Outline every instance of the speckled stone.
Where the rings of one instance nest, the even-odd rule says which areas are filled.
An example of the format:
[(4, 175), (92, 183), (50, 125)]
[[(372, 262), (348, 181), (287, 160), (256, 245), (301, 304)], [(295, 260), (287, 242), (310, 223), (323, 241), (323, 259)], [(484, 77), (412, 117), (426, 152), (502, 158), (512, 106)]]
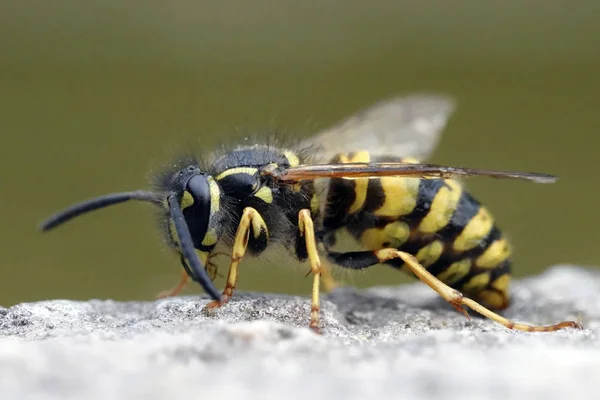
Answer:
[(567, 319), (580, 319), (586, 329), (544, 333), (512, 332), (493, 322), (474, 316), (470, 321), (442, 301), (425, 285), (418, 283), (396, 287), (380, 287), (362, 291), (344, 288), (324, 297), (322, 317), (323, 335), (318, 336), (306, 328), (310, 305), (307, 298), (249, 293), (237, 294), (227, 306), (208, 315), (201, 310), (208, 300), (201, 297), (180, 297), (149, 302), (77, 301), (54, 300), (0, 308), (0, 396), (1, 400), (32, 399), (212, 399), (361, 399), (377, 398), (400, 399), (592, 399), (600, 390), (600, 270), (558, 265), (539, 276), (515, 282), (513, 291), (514, 303), (503, 315), (522, 322), (548, 324)]

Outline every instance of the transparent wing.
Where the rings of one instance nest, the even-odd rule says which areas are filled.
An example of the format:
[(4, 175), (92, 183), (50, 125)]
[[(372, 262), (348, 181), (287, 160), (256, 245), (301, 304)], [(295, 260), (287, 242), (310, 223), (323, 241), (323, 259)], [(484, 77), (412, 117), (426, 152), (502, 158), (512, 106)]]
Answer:
[(398, 97), (379, 102), (349, 117), (330, 128), (318, 133), (301, 143), (308, 148), (313, 147), (314, 162), (329, 162), (337, 153), (350, 152), (365, 150), (376, 156), (412, 157), (421, 160), (428, 158), (437, 146), (439, 139), (448, 119), (455, 109), (455, 102), (449, 97), (441, 95), (415, 94), (403, 97)]
[(386, 163), (362, 163), (328, 164), (302, 165), (285, 169), (277, 179), (284, 181), (292, 181), (311, 180), (321, 178), (344, 178), (348, 179), (369, 178), (388, 176), (435, 179), (442, 179), (481, 176), (502, 179), (512, 179), (525, 180), (540, 183), (553, 183), (557, 180), (556, 176), (541, 173), (488, 170), (430, 164), (416, 164), (396, 162), (388, 162)]

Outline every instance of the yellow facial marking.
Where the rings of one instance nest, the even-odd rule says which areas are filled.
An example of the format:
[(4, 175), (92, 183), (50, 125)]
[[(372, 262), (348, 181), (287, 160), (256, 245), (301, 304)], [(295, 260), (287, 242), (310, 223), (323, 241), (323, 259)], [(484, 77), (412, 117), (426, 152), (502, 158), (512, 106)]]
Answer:
[(494, 221), (488, 210), (484, 207), (481, 207), (478, 212), (467, 224), (461, 233), (456, 239), (453, 244), (453, 248), (455, 251), (462, 252), (473, 248), (480, 243), (480, 242), (490, 231), (493, 227)]
[(297, 155), (291, 151), (287, 150), (286, 149), (283, 153), (284, 155), (287, 159), (290, 165), (290, 167), (295, 167), (299, 165), (300, 163), (300, 161)]
[(499, 264), (507, 259), (510, 255), (510, 248), (507, 241), (503, 238), (495, 241), (487, 248), (481, 256), (479, 256), (475, 262), (476, 265), (481, 268), (494, 268)]
[(510, 284), (510, 280), (511, 278), (509, 274), (504, 274), (496, 279), (491, 285), (494, 288), (500, 291), (505, 293), (509, 291), (508, 290)]
[(452, 284), (458, 281), (468, 274), (471, 267), (472, 263), (470, 259), (465, 259), (453, 263), (444, 271), (437, 275), (437, 278), (447, 284)]
[(387, 225), (383, 228), (369, 228), (362, 233), (360, 240), (363, 247), (368, 250), (378, 250), (386, 247), (397, 248), (406, 242), (410, 234), (410, 229), (406, 223), (396, 221)]
[(420, 180), (415, 178), (387, 177), (383, 177), (379, 179), (385, 196), (384, 204), (373, 213), (378, 216), (396, 217), (409, 214), (415, 208), (418, 194)]
[(450, 180), (446, 180), (447, 187), (442, 187), (435, 196), (431, 205), (429, 212), (421, 222), (418, 228), (419, 231), (425, 233), (432, 233), (436, 232), (448, 224), (456, 208), (462, 192), (461, 186), (456, 182)]
[(194, 204), (194, 200), (193, 197), (190, 192), (186, 191), (184, 191), (183, 196), (181, 201), (180, 206), (182, 210), (193, 205)]
[(210, 212), (212, 216), (213, 215), (215, 214), (219, 211), (220, 207), (220, 189), (218, 185), (215, 180), (211, 177), (209, 177), (208, 180), (211, 199), (211, 208)]
[[(367, 190), (369, 179), (367, 178), (360, 178), (354, 179), (355, 185), (355, 199), (349, 210), (349, 213), (352, 214), (357, 212), (361, 210), (364, 205), (366, 198), (367, 194)], [(346, 154), (340, 155), (340, 159), (341, 163), (368, 162), (370, 162), (370, 156), (369, 152), (365, 151), (360, 151), (350, 155)]]
[(420, 249), (415, 256), (420, 263), (425, 267), (427, 267), (431, 265), (437, 261), (441, 255), (443, 251), (443, 243), (440, 241), (435, 241)]
[(469, 292), (476, 291), (486, 286), (490, 282), (490, 277), (488, 273), (483, 273), (473, 277), (466, 283), (460, 289)]
[(271, 204), (273, 201), (273, 194), (270, 188), (269, 188), (265, 186), (259, 189), (254, 195), (254, 196), (259, 198), (265, 202), (266, 203)]
[(216, 231), (213, 227), (207, 231), (202, 241), (202, 245), (207, 246), (211, 246), (216, 244), (218, 240), (218, 236)]
[(258, 169), (257, 168), (249, 167), (239, 167), (237, 168), (231, 168), (224, 171), (220, 174), (216, 176), (216, 180), (221, 180), (231, 175), (238, 174), (247, 174), (253, 176), (258, 173)]

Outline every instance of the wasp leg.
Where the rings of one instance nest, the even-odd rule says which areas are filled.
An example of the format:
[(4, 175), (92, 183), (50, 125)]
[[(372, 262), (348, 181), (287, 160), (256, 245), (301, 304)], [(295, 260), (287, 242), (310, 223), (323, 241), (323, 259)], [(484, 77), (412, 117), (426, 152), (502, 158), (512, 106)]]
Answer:
[[(158, 299), (177, 296), (187, 285), (189, 281), (189, 276), (190, 272), (185, 266), (182, 270), (180, 280), (176, 286), (170, 289), (159, 292), (156, 296), (157, 300)], [(218, 273), (216, 264), (212, 263), (210, 260), (215, 257), (219, 255), (226, 254), (224, 253), (213, 253), (208, 256), (208, 260), (205, 268), (208, 273), (210, 278), (214, 281), (219, 274)], [(184, 266), (186, 261), (182, 260)]]
[(299, 234), (305, 238), (306, 250), (308, 256), (313, 277), (310, 320), (309, 327), (315, 332), (320, 333), (319, 324), (320, 302), (319, 303), (320, 280), (322, 269), (320, 258), (317, 249), (317, 243), (315, 237), (313, 220), (312, 220), (310, 212), (307, 208), (300, 211), (298, 216), (299, 220)]
[(331, 272), (331, 266), (326, 262), (321, 263), (321, 278), (323, 287), (325, 292), (330, 292), (337, 288), (338, 284), (333, 276)]
[(189, 280), (189, 274), (184, 270), (182, 270), (180, 280), (176, 286), (170, 289), (159, 292), (156, 296), (157, 300), (158, 299), (177, 296), (186, 286)]
[(353, 269), (361, 269), (397, 258), (401, 259), (410, 270), (422, 281), (435, 291), (459, 311), (469, 318), (469, 316), (463, 305), (504, 326), (509, 329), (531, 332), (546, 332), (555, 331), (566, 328), (572, 328), (583, 329), (580, 323), (572, 321), (566, 321), (553, 325), (545, 326), (516, 323), (501, 316), (495, 313), (473, 300), (464, 296), (458, 291), (449, 287), (430, 273), (417, 261), (415, 257), (407, 253), (392, 248), (388, 248), (369, 252), (341, 253), (330, 253), (330, 257), (340, 266)]
[(254, 235), (254, 239), (261, 241), (260, 249), (266, 247), (266, 234), (267, 230), (265, 222), (258, 212), (254, 208), (248, 207), (244, 209), (236, 234), (234, 241), (229, 269), (226, 282), (221, 301), (216, 300), (207, 304), (206, 308), (209, 309), (217, 308), (225, 304), (231, 298), (236, 287), (238, 276), (238, 267), (247, 250), (250, 237), (250, 231), (252, 230)]

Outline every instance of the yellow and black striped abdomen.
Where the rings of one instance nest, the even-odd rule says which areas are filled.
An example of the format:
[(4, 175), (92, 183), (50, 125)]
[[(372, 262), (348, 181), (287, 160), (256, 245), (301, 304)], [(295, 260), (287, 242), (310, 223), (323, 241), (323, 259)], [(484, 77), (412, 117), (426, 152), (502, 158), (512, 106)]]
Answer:
[[(500, 309), (508, 305), (507, 291), (510, 278), (510, 247), (487, 210), (456, 181), (447, 179), (427, 179), (392, 177), (365, 179), (331, 179), (328, 186), (326, 206), (323, 211), (323, 223), (326, 247), (333, 249), (341, 245), (341, 241), (352, 241), (345, 251), (375, 250), (392, 247), (413, 254), (424, 267), (442, 281), (493, 308)], [(338, 161), (351, 162), (403, 161), (399, 160), (371, 158), (367, 152), (358, 152), (347, 155), (340, 155)], [(394, 259), (387, 264), (402, 270), (402, 260)], [(415, 160), (403, 160), (410, 163)]]

